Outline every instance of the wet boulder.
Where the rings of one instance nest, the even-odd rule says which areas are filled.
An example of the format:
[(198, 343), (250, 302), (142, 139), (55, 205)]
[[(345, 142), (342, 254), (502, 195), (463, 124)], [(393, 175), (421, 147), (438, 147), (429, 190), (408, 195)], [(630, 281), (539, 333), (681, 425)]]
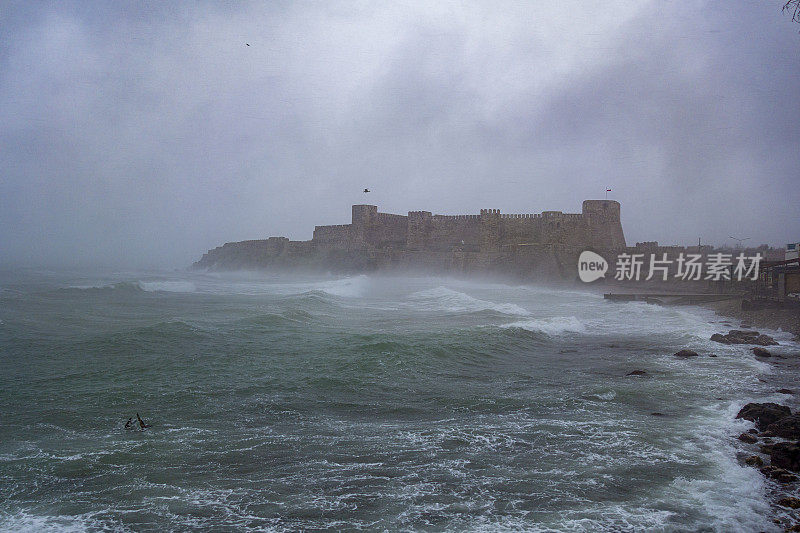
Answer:
[(777, 345), (780, 344), (769, 335), (761, 334), (750, 344), (755, 344), (763, 346)]
[(779, 404), (769, 402), (767, 403), (748, 403), (742, 408), (736, 416), (737, 419), (743, 419), (753, 421), (758, 429), (763, 430), (770, 424), (792, 414), (790, 408)]
[(785, 497), (778, 500), (777, 504), (781, 506), (790, 508), (795, 509), (800, 508), (800, 499), (794, 497), (788, 496), (790, 497)]
[(763, 348), (757, 346), (752, 348), (753, 353), (757, 357), (771, 357), (771, 353), (767, 350)]
[(716, 333), (711, 336), (710, 340), (720, 343), (725, 344), (732, 344), (732, 342), (724, 335), (717, 333)]
[(765, 432), (773, 436), (789, 439), (800, 439), (800, 414), (793, 414), (786, 417), (784, 417), (770, 424), (765, 428)]
[(761, 447), (761, 451), (770, 456), (770, 460), (772, 467), (793, 471), (795, 472), (800, 471), (800, 445), (796, 442), (781, 442), (773, 444), (767, 445)]
[(760, 470), (765, 476), (783, 483), (788, 483), (796, 481), (797, 477), (793, 474), (787, 470), (773, 465), (762, 467)]
[(750, 444), (758, 442), (758, 438), (752, 434), (748, 433), (741, 433), (737, 438), (741, 441), (746, 443), (750, 443)]
[(696, 351), (685, 349), (683, 350), (679, 350), (681, 351), (675, 353), (674, 356), (681, 358), (696, 357), (699, 355)]
[(724, 344), (752, 344), (764, 346), (779, 344), (771, 337), (754, 330), (730, 330), (726, 335), (717, 333), (712, 335), (710, 340)]
[(756, 467), (761, 467), (765, 464), (762, 458), (756, 455), (754, 455), (747, 457), (744, 461), (746, 465)]

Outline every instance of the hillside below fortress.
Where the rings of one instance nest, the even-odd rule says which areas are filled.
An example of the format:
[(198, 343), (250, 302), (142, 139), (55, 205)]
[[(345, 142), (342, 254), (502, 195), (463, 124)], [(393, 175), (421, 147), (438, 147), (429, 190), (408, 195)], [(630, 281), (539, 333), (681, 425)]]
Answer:
[(264, 269), (275, 270), (297, 269), (338, 272), (361, 272), (383, 270), (419, 270), (461, 273), (496, 272), (524, 278), (541, 277), (574, 278), (577, 258), (582, 250), (591, 249), (601, 252), (624, 249), (626, 245), (621, 223), (619, 202), (611, 200), (585, 200), (580, 214), (550, 211), (534, 214), (505, 214), (496, 209), (482, 209), (478, 215), (435, 215), (427, 211), (412, 211), (405, 215), (381, 213), (375, 205), (353, 205), (351, 224), (316, 226), (311, 241), (294, 241), (281, 237), (227, 243), (208, 252), (192, 266), (199, 269), (220, 270)]

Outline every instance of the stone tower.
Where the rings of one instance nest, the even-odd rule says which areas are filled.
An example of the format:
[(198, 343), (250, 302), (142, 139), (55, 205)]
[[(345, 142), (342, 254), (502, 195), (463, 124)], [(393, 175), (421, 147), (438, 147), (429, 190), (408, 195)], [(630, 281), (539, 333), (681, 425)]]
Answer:
[(618, 249), (626, 246), (624, 235), (621, 224), (620, 211), (621, 207), (619, 202), (612, 200), (585, 200), (582, 205), (582, 212), (590, 233), (589, 240), (594, 246), (609, 249)]

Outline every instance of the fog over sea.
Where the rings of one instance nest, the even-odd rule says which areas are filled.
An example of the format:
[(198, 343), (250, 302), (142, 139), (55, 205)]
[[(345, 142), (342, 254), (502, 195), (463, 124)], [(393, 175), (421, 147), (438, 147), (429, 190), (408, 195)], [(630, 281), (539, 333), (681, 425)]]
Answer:
[[(368, 276), (293, 278), (244, 273), (124, 272), (101, 274), (7, 271), (0, 273), (0, 530), (33, 531), (234, 529), (268, 531), (315, 529), (598, 531), (774, 531), (763, 476), (755, 469), (739, 466), (737, 435), (752, 425), (733, 417), (746, 401), (786, 401), (762, 380), (775, 369), (751, 356), (747, 348), (709, 342), (710, 334), (728, 330), (724, 319), (700, 307), (662, 307), (639, 302), (611, 303), (593, 292), (452, 278)], [(126, 420), (138, 412), (152, 427), (143, 431), (124, 429)], [(771, 332), (782, 345), (777, 350), (797, 350), (787, 334)], [(686, 347), (702, 356), (684, 361), (671, 354)], [(625, 376), (638, 368), (649, 376)]]

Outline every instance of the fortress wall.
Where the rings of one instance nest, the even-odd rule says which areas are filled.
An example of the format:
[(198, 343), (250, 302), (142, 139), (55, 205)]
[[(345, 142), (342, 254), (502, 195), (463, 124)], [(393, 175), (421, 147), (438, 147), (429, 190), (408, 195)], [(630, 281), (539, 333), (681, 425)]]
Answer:
[(563, 213), (558, 215), (543, 218), (542, 235), (543, 243), (554, 244), (558, 244), (583, 247), (592, 245), (590, 236), (587, 232), (587, 223), (583, 216), (570, 214), (566, 217)]
[(463, 246), (466, 248), (473, 248), (477, 249), (480, 245), (480, 234), (481, 220), (479, 215), (458, 215), (454, 216), (434, 215), (430, 221), (431, 225), (427, 249), (439, 251), (444, 251)]
[(313, 235), (313, 241), (323, 246), (332, 247), (348, 247), (352, 239), (352, 224), (338, 225), (316, 226)]
[(433, 227), (432, 214), (427, 211), (413, 211), (408, 213), (407, 221), (408, 221), (406, 248), (413, 251), (426, 249), (430, 240), (430, 235)]
[(310, 252), (315, 249), (315, 243), (311, 240), (306, 241), (288, 241), (286, 244), (284, 249), (287, 254), (301, 254)]
[(480, 214), (480, 251), (489, 253), (499, 251), (501, 247), (503, 237), (501, 220), (501, 215), (499, 209), (481, 209)]
[(479, 215), (433, 215), (427, 211), (412, 211), (407, 216), (378, 212), (376, 205), (352, 205), (352, 224), (316, 226), (312, 241), (290, 241), (284, 237), (228, 243), (210, 251), (195, 265), (202, 268), (221, 269), (305, 266), (321, 268), (327, 266), (351, 270), (378, 268), (409, 262), (439, 265), (443, 268), (462, 270), (513, 269), (516, 260), (541, 266), (536, 250), (546, 254), (554, 247), (579, 250), (591, 247), (602, 250), (619, 251), (626, 249), (620, 219), (620, 204), (612, 200), (588, 200), (583, 202), (582, 213), (563, 213), (559, 211), (546, 211), (540, 214), (502, 214), (496, 209), (482, 209)]
[(541, 214), (518, 215), (512, 214), (501, 215), (501, 232), (503, 245), (533, 244), (562, 244), (572, 246), (602, 246), (607, 240), (606, 232), (612, 232), (605, 220), (598, 222), (595, 234), (591, 231), (588, 217), (583, 214), (571, 213), (564, 213), (557, 211), (546, 211)]
[(269, 253), (277, 255), (283, 252), (283, 251), (290, 243), (289, 239), (285, 237), (269, 237), (266, 241), (266, 248)]
[(371, 244), (377, 246), (391, 245), (396, 246), (405, 246), (407, 240), (408, 226), (408, 216), (384, 213), (376, 213), (374, 219), (368, 227), (367, 232), (366, 241)]
[(227, 243), (208, 252), (199, 260), (199, 265), (206, 268), (225, 269), (232, 270), (251, 267), (257, 264), (265, 265), (272, 264), (283, 251), (288, 239), (281, 237), (272, 237), (268, 239), (252, 240)]
[(507, 245), (512, 244), (530, 244), (543, 242), (542, 237), (542, 219), (541, 215), (530, 217), (517, 217), (505, 215), (501, 215), (501, 221), (503, 240), (503, 244)]

